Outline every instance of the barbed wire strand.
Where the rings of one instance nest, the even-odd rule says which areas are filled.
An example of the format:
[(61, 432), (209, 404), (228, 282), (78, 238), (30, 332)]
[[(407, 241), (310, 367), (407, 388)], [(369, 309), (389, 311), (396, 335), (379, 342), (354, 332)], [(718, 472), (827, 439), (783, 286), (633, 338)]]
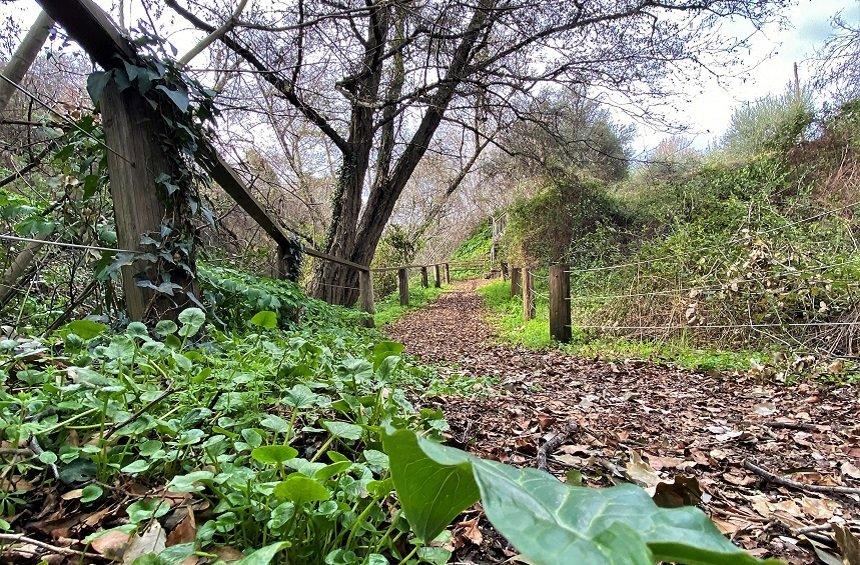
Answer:
[(105, 247), (71, 243), (54, 240), (50, 240), (8, 235), (9, 234), (0, 234), (0, 239), (12, 241), (38, 243), (52, 246), (77, 249), (103, 251), (107, 252), (126, 253), (140, 255), (146, 254), (148, 252)]
[[(567, 300), (611, 299), (616, 298), (639, 297), (662, 295), (669, 295), (696, 290), (701, 292), (727, 290), (725, 286), (713, 287), (705, 287), (697, 286), (663, 291), (657, 291), (638, 293), (631, 293), (610, 295), (584, 296), (569, 297)], [(785, 273), (788, 275), (792, 275), (836, 268), (852, 264), (860, 260), (860, 258), (855, 258), (837, 263), (799, 269)], [(738, 284), (754, 282), (762, 282), (773, 279), (771, 277), (761, 277), (753, 279), (743, 279), (736, 281)], [(838, 281), (829, 282), (850, 282), (852, 281)]]
[(571, 328), (588, 329), (613, 330), (672, 330), (695, 329), (729, 329), (750, 328), (754, 329), (761, 328), (802, 327), (818, 327), (835, 326), (844, 327), (860, 325), (860, 322), (800, 322), (796, 323), (772, 323), (750, 324), (718, 324), (696, 325), (672, 326), (647, 325), (611, 326), (607, 325), (575, 324), (569, 324)]

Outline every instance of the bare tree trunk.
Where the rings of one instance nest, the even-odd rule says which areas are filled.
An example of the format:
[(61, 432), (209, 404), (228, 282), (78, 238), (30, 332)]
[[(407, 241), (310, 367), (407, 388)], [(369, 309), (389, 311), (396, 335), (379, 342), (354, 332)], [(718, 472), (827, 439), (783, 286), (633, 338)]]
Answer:
[[(45, 42), (55, 21), (41, 10), (34, 23), (13, 55), (3, 70), (3, 75), (9, 80), (15, 83), (20, 83), (26, 73), (32, 65)], [(24, 274), (30, 271), (31, 264), (43, 245), (41, 242), (28, 242), (24, 250), (15, 259), (3, 275), (2, 286), (0, 286), (0, 304), (6, 304), (17, 289), (16, 285)], [(4, 111), (16, 91), (12, 83), (2, 80), (0, 84), (0, 112)]]
[[(45, 42), (55, 21), (43, 11), (41, 11), (30, 29), (3, 70), (3, 75), (15, 83), (19, 83), (32, 65)], [(0, 112), (5, 109), (15, 91), (14, 86), (6, 81), (0, 81)]]

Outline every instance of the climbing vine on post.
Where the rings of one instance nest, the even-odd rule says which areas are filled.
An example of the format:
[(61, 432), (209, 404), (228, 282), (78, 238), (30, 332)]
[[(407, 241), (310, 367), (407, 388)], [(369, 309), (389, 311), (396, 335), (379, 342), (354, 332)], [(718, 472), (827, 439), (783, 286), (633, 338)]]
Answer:
[[(209, 178), (196, 163), (217, 112), (213, 102), (214, 92), (183, 76), (172, 61), (142, 55), (133, 60), (124, 60), (113, 68), (90, 74), (87, 85), (91, 98), (100, 108), (104, 118), (107, 153), (119, 247), (136, 253), (119, 252), (104, 274), (110, 274), (122, 268), (127, 311), (130, 318), (152, 320), (175, 316), (190, 303), (201, 306), (196, 283), (196, 250), (198, 238), (194, 220), (213, 225), (213, 217), (200, 195), (200, 189), (209, 183)], [(142, 45), (150, 44), (153, 40), (143, 40)]]

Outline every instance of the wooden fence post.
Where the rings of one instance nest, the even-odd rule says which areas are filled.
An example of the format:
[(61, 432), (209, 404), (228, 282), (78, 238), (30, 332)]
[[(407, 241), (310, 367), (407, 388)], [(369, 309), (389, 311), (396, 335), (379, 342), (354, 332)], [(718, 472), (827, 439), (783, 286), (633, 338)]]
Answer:
[(398, 280), (400, 304), (403, 306), (408, 306), (409, 304), (408, 272), (406, 268), (399, 268), (398, 271)]
[(517, 296), (522, 293), (521, 274), (521, 268), (517, 267), (510, 267), (510, 278), (511, 282), (510, 289), (510, 293), (511, 297)]
[(532, 274), (528, 268), (524, 268), (522, 274), (522, 289), (523, 317), (524, 321), (532, 320), (535, 316), (535, 299), (533, 283), (534, 283)]
[(433, 266), (434, 272), (434, 285), (437, 289), (441, 287), (441, 277), (440, 266), (441, 265), (437, 264)]
[(500, 265), (501, 272), (503, 280), (504, 281), (506, 281), (508, 277), (508, 266), (507, 262), (501, 262)]
[(428, 270), (427, 266), (422, 266), (421, 269), (421, 281), (422, 287), (426, 288), (429, 286), (428, 277)]
[(550, 334), (551, 338), (565, 344), (571, 340), (571, 316), (570, 293), (570, 280), (567, 265), (552, 265), (549, 270), (549, 312)]
[[(114, 81), (109, 81), (104, 88), (100, 102), (105, 139), (114, 152), (107, 152), (108, 173), (114, 212), (118, 247), (124, 249), (153, 251), (151, 247), (142, 248), (139, 240), (143, 234), (159, 232), (166, 211), (160, 194), (164, 191), (155, 180), (162, 174), (173, 176), (173, 172), (158, 135), (161, 126), (155, 113), (147, 105), (147, 101), (132, 88), (121, 92)], [(153, 300), (153, 292), (138, 285), (137, 277), (142, 270), (146, 273), (146, 277), (157, 284), (160, 279), (159, 273), (155, 273), (152, 265), (144, 261), (136, 261), (131, 265), (122, 266), (122, 284), (127, 312), (131, 320), (142, 320)], [(172, 306), (172, 301), (161, 296), (155, 296), (153, 316), (165, 315), (164, 310)], [(198, 295), (192, 276), (183, 276), (177, 268), (173, 275), (181, 275), (174, 282)], [(187, 262), (194, 268), (193, 248)]]
[(361, 310), (367, 314), (364, 322), (367, 327), (374, 327), (374, 317), (375, 311), (372, 274), (371, 270), (359, 270), (359, 286), (360, 298), (359, 298)]
[(450, 267), (449, 263), (445, 263), (444, 266), (444, 276), (445, 284), (450, 284)]

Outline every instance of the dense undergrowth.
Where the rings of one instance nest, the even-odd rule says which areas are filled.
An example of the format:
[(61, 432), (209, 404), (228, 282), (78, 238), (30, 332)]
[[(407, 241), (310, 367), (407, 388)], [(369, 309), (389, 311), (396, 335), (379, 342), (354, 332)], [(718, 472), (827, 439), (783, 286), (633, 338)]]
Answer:
[[(136, 322), (117, 332), (91, 320), (74, 321), (47, 339), (8, 339), (2, 342), (0, 412), (5, 457), (2, 469), (5, 483), (14, 487), (2, 496), (5, 528), (35, 521), (45, 533), (52, 533), (60, 516), (79, 516), (62, 527), (77, 539), (118, 525), (122, 532), (144, 531), (157, 518), (191, 521), (197, 525), (165, 558), (170, 562), (183, 552), (208, 551), (213, 547), (256, 548), (276, 540), (292, 540), (286, 552), (292, 562), (350, 563), (359, 543), (365, 555), (409, 553), (405, 522), (381, 503), (391, 491), (384, 480), (388, 463), (375, 428), (385, 420), (438, 437), (447, 428), (440, 412), (416, 409), (406, 398), (405, 389), (433, 387), (431, 371), (401, 359), (401, 347), (359, 327), (357, 314), (305, 298), (296, 286), (221, 269), (205, 270), (206, 291), (218, 301), (209, 319), (200, 309), (185, 310), (177, 323), (162, 321), (152, 330)], [(301, 310), (302, 324), (291, 323), (290, 317)]]
[[(688, 155), (643, 167), (625, 181), (611, 185), (571, 171), (543, 178), (537, 194), (512, 206), (503, 244), (511, 264), (525, 264), (544, 274), (546, 265), (559, 261), (571, 265), (571, 300), (575, 351), (665, 356), (687, 365), (730, 369), (749, 368), (787, 380), (810, 372), (838, 379), (852, 366), (832, 358), (852, 358), (860, 347), (853, 323), (858, 319), (857, 282), (860, 266), (855, 238), (858, 170), (860, 107), (855, 102), (817, 121), (794, 114), (772, 137), (741, 145), (747, 153), (739, 153), (736, 143), (703, 156)], [(535, 345), (547, 344), (541, 324), (515, 322), (514, 304), (501, 306), (501, 289), (486, 288), (489, 301), (510, 314), (501, 318), (508, 333)], [(538, 317), (546, 319), (538, 296)], [(799, 134), (815, 127), (815, 134)]]
[[(0, 341), (0, 481), (0, 541), (36, 539), (86, 545), (87, 558), (143, 565), (185, 563), (324, 563), (329, 565), (446, 563), (453, 555), (449, 522), (480, 499), (489, 521), (532, 562), (594, 562), (608, 554), (635, 557), (635, 562), (758, 563), (733, 545), (695, 508), (659, 509), (646, 493), (632, 484), (601, 490), (568, 485), (543, 472), (485, 461), (430, 440), (443, 439), (448, 427), (441, 411), (419, 406), (425, 396), (482, 394), (473, 381), (456, 374), (445, 378), (401, 355), (404, 347), (362, 327), (361, 314), (308, 299), (293, 283), (262, 279), (229, 268), (201, 268), (201, 282), (211, 309), (187, 308), (173, 321), (165, 319), (150, 327), (138, 322), (109, 325), (97, 319), (75, 320), (44, 337), (12, 335)], [(4, 549), (5, 554), (25, 561), (34, 554), (27, 544)], [(624, 508), (622, 513), (604, 515), (607, 504)], [(535, 531), (547, 532), (547, 542), (535, 544)]]

